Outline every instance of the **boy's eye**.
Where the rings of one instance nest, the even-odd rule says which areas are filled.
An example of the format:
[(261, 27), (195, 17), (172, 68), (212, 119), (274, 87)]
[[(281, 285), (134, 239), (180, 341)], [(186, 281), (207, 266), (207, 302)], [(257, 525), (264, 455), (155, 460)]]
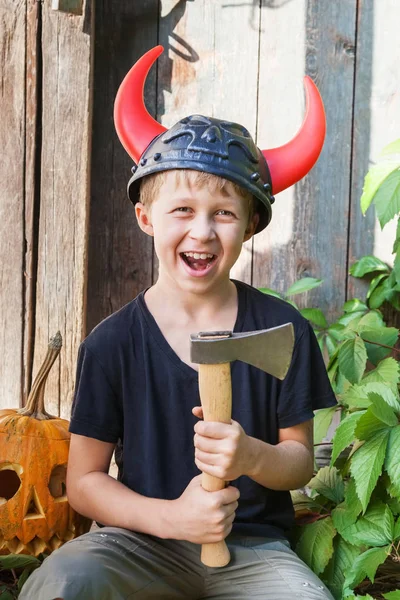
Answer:
[(190, 208), (188, 207), (179, 207), (175, 209), (175, 211), (182, 212), (186, 212), (190, 210)]
[(222, 209), (218, 211), (218, 214), (221, 214), (225, 216), (225, 215), (228, 216), (234, 216), (232, 212), (227, 210)]

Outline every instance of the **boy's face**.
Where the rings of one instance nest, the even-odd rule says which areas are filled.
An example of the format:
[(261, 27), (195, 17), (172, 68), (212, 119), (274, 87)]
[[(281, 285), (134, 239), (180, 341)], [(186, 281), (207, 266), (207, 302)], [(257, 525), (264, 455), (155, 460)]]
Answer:
[(176, 171), (169, 171), (150, 208), (138, 202), (135, 207), (138, 223), (142, 230), (154, 237), (155, 250), (159, 259), (159, 278), (174, 285), (187, 292), (204, 293), (229, 280), (229, 272), (239, 256), (243, 242), (251, 238), (258, 223), (258, 215), (254, 216), (249, 225), (249, 202), (235, 193), (233, 186), (228, 185), (222, 190), (212, 190), (206, 185), (199, 187), (191, 183), (190, 177), (177, 177)]

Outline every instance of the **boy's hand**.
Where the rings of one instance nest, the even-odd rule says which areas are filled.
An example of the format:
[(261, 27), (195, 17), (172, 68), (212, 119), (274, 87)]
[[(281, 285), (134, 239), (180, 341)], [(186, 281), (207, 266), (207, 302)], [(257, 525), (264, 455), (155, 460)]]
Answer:
[(174, 522), (173, 537), (198, 544), (213, 543), (223, 540), (231, 531), (240, 494), (238, 489), (232, 486), (227, 487), (219, 491), (209, 492), (203, 489), (201, 485), (201, 475), (194, 477), (183, 493), (178, 499), (171, 502), (174, 508), (174, 514), (172, 518)]
[[(237, 421), (231, 420), (230, 424), (200, 421), (194, 426), (195, 434), (194, 438), (195, 452), (195, 464), (201, 471), (226, 481), (234, 480), (250, 471), (253, 459), (250, 439)], [(203, 418), (203, 412), (201, 407), (195, 407), (191, 410), (196, 417)]]

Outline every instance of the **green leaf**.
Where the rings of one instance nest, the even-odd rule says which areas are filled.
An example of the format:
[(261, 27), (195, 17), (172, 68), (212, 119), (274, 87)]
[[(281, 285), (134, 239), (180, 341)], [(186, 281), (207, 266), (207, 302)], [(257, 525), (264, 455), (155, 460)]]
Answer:
[(341, 600), (342, 596), (342, 589), (347, 573), (360, 553), (360, 549), (348, 543), (340, 536), (336, 536), (333, 543), (334, 549), (333, 555), (328, 565), (323, 574), (323, 578), (335, 598)]
[(382, 383), (391, 384), (392, 388), (396, 389), (399, 382), (399, 364), (394, 358), (390, 357), (383, 360), (378, 364), (377, 368), (372, 371), (366, 375), (363, 379), (363, 383), (379, 382)]
[(15, 596), (9, 591), (4, 587), (2, 590), (0, 587), (0, 596), (1, 600), (14, 600)]
[(342, 394), (349, 388), (351, 384), (346, 378), (342, 371), (339, 368), (338, 371), (336, 378), (336, 384), (334, 390), (336, 394)]
[(334, 385), (335, 380), (338, 370), (338, 360), (334, 353), (330, 358), (329, 365), (328, 363), (327, 370), (328, 375), (331, 385)]
[(390, 286), (394, 288), (396, 284), (396, 277), (394, 272), (392, 268), (388, 279)]
[(398, 168), (389, 174), (387, 178), (385, 179), (377, 190), (373, 200), (375, 206), (378, 219), (382, 228), (400, 212), (400, 169)]
[(379, 420), (385, 423), (390, 427), (394, 427), (398, 424), (398, 420), (391, 406), (388, 405), (383, 397), (379, 394), (373, 392), (369, 392), (368, 396), (372, 403), (369, 409)]
[(374, 580), (377, 569), (381, 564), (385, 562), (390, 551), (390, 546), (386, 546), (382, 548), (372, 548), (361, 554), (357, 557), (348, 572), (344, 586), (354, 587), (356, 586), (367, 577), (373, 582)]
[(348, 539), (346, 533), (349, 529), (356, 521), (362, 510), (362, 506), (356, 492), (355, 483), (353, 479), (350, 479), (345, 490), (345, 500), (332, 511), (332, 517), (334, 525), (337, 530), (344, 539)]
[(339, 323), (335, 323), (330, 326), (328, 330), (329, 334), (337, 341), (341, 341), (343, 338), (343, 334), (345, 327)]
[(314, 522), (306, 526), (296, 546), (296, 552), (300, 557), (317, 575), (323, 572), (332, 556), (333, 552), (333, 539), (336, 533), (331, 518), (328, 517)]
[(388, 279), (389, 276), (388, 273), (381, 273), (373, 278), (370, 283), (366, 296), (366, 298), (368, 301), (371, 297), (373, 293), (379, 285), (380, 284), (384, 282), (384, 280)]
[(389, 175), (398, 168), (398, 164), (393, 162), (389, 162), (378, 163), (371, 168), (364, 179), (364, 184), (363, 193), (360, 200), (361, 210), (364, 215), (370, 205), (378, 189)]
[(371, 310), (365, 314), (361, 319), (359, 323), (359, 332), (362, 332), (364, 330), (380, 330), (385, 328), (385, 326), (382, 315), (379, 311), (375, 310)]
[(397, 541), (400, 540), (400, 516), (399, 516), (395, 524), (394, 531), (393, 541)]
[(397, 483), (397, 487), (393, 484), (391, 480), (389, 479), (387, 486), (387, 491), (389, 495), (392, 499), (399, 499), (400, 497), (398, 486), (398, 484)]
[(308, 487), (315, 490), (320, 494), (338, 504), (344, 499), (344, 484), (338, 470), (334, 467), (327, 466), (320, 469), (315, 477), (314, 476), (308, 484)]
[(18, 579), (18, 590), (20, 591), (34, 569), (35, 568), (26, 568), (21, 574)]
[(351, 460), (350, 470), (355, 481), (357, 494), (365, 511), (368, 505), (372, 491), (377, 483), (378, 478), (381, 473), (390, 432), (387, 430), (381, 430), (365, 442), (354, 454)]
[(393, 246), (392, 252), (393, 254), (396, 253), (400, 243), (400, 219), (398, 219), (397, 223), (395, 239)]
[(363, 385), (354, 384), (347, 389), (340, 398), (342, 403), (349, 407), (351, 409), (362, 409), (370, 407), (371, 402), (368, 398), (367, 393), (364, 388), (366, 387)]
[[(365, 313), (359, 311), (355, 311), (350, 313), (345, 313), (338, 318), (337, 324), (348, 328), (351, 324), (352, 329), (355, 331), (357, 330), (357, 326), (359, 322)], [(342, 340), (347, 332), (347, 331), (343, 330), (340, 333)], [(328, 329), (331, 330), (331, 328)]]
[[(347, 320), (353, 316), (350, 321), (349, 321), (345, 331), (343, 332), (343, 336), (350, 339), (357, 337), (354, 334), (359, 332), (360, 327), (360, 323), (364, 315), (359, 313), (349, 313), (343, 317)], [(355, 315), (359, 315), (356, 318)]]
[[(346, 599), (344, 600), (374, 600), (373, 597), (368, 594), (365, 596), (353, 596), (355, 595), (349, 596), (345, 595), (342, 597)], [(342, 600), (341, 597), (340, 600)]]
[(306, 509), (311, 511), (315, 511), (319, 512), (323, 509), (322, 505), (317, 502), (312, 498), (303, 493), (298, 490), (294, 490), (290, 492), (293, 504), (296, 511), (300, 511)]
[(345, 417), (338, 426), (333, 437), (333, 444), (331, 460), (331, 465), (333, 465), (342, 451), (346, 448), (354, 441), (355, 435), (355, 428), (360, 418), (364, 413), (361, 411), (352, 413)]
[(367, 359), (367, 354), (364, 342), (361, 338), (357, 337), (353, 339), (346, 340), (339, 349), (339, 353), (338, 357), (339, 363), (339, 368), (342, 373), (350, 383), (359, 383), (364, 373)]
[[(368, 594), (365, 596), (354, 596), (354, 594), (353, 593), (350, 597), (346, 594), (342, 597), (346, 600), (374, 600), (373, 597)], [(338, 599), (341, 600), (342, 600), (342, 598)], [(347, 589), (349, 589), (348, 587)]]
[(394, 534), (394, 520), (392, 512), (386, 505), (381, 502), (376, 502), (369, 507), (364, 516), (358, 519), (355, 523), (344, 529), (341, 534), (346, 540), (355, 545), (378, 546), (382, 546), (392, 542)]
[(371, 407), (369, 407), (359, 420), (355, 429), (355, 435), (358, 440), (367, 440), (371, 438), (377, 431), (384, 430), (389, 431), (387, 424), (383, 422), (372, 413)]
[[(363, 329), (360, 331), (360, 335), (366, 344), (366, 346), (368, 357), (374, 364), (376, 364), (391, 353), (391, 348), (380, 347), (376, 344), (382, 344), (393, 347), (397, 341), (399, 333), (398, 329), (390, 327), (380, 327), (382, 328), (370, 329)], [(368, 342), (373, 342), (373, 344), (369, 344)]]
[(309, 277), (305, 277), (297, 281), (291, 286), (289, 288), (286, 293), (287, 296), (290, 296), (309, 291), (319, 286), (323, 283), (323, 280)]
[(318, 342), (319, 347), (322, 354), (323, 356), (324, 354), (324, 332), (317, 331), (313, 330), (316, 334), (316, 338)]
[(377, 285), (373, 291), (368, 293), (368, 302), (371, 309), (377, 309), (382, 306), (383, 303), (387, 300), (389, 295), (391, 291), (391, 288), (389, 284), (388, 278), (385, 278)]
[(343, 312), (348, 313), (361, 311), (362, 312), (366, 312), (368, 309), (367, 305), (363, 302), (358, 299), (352, 299), (348, 301), (343, 305)]
[(357, 277), (362, 277), (367, 274), (372, 272), (381, 271), (388, 272), (390, 267), (378, 258), (372, 255), (368, 255), (363, 257), (358, 261), (352, 265), (349, 272), (352, 276)]
[(40, 566), (40, 561), (36, 558), (32, 556), (24, 555), (20, 555), (8, 554), (10, 555), (0, 556), (0, 567), (4, 569), (15, 569), (24, 568), (28, 566)]
[(319, 345), (322, 354), (323, 354), (325, 361), (327, 357), (329, 361), (330, 358), (336, 349), (337, 345), (336, 341), (331, 337), (327, 331), (316, 331), (316, 335)]
[[(355, 523), (357, 517), (354, 516), (346, 503), (347, 502), (343, 502), (333, 509), (331, 514), (332, 516), (334, 526), (337, 531), (344, 539), (348, 539), (347, 536), (347, 532), (351, 526)], [(361, 509), (361, 503), (360, 505), (360, 511)]]
[(326, 333), (324, 339), (325, 339), (326, 347), (328, 351), (329, 357), (331, 357), (337, 347), (337, 344), (334, 338), (327, 332)]
[(393, 489), (400, 498), (400, 425), (399, 425), (390, 431), (385, 461), (385, 469), (389, 476), (392, 484)]
[(315, 308), (305, 308), (300, 310), (300, 312), (304, 318), (305, 318), (318, 327), (325, 329), (329, 326), (324, 315), (321, 309)]
[[(396, 279), (396, 283), (399, 284), (400, 282), (400, 248), (398, 247), (397, 247), (394, 262), (394, 271)], [(396, 240), (397, 242), (397, 246), (398, 246), (400, 242), (400, 240)]]
[(383, 596), (386, 600), (400, 600), (400, 590), (396, 590), (386, 593), (384, 593)]
[(395, 287), (389, 295), (388, 298), (388, 302), (394, 307), (396, 311), (400, 311), (400, 294), (398, 290), (395, 288), (400, 287), (399, 283), (398, 285), (397, 283)]
[(328, 430), (331, 424), (333, 416), (335, 412), (336, 408), (335, 406), (323, 409), (316, 410), (314, 414), (314, 444), (319, 444), (326, 436)]
[(345, 494), (345, 500), (346, 504), (352, 515), (354, 515), (354, 522), (362, 510), (362, 506), (360, 501), (357, 495), (356, 487), (354, 479), (350, 478), (347, 483)]
[(395, 412), (400, 412), (400, 402), (397, 395), (393, 391), (391, 387), (386, 384), (382, 383), (368, 383), (366, 384), (362, 384), (362, 389), (367, 395), (368, 400), (371, 401), (372, 395), (370, 399), (369, 395), (372, 394), (379, 395), (390, 408)]
[(386, 157), (384, 156), (399, 154), (400, 152), (400, 139), (393, 141), (386, 146), (384, 148), (381, 153), (380, 157)]
[(276, 291), (269, 288), (258, 288), (258, 290), (265, 294), (270, 295), (277, 298), (283, 299), (281, 295), (277, 292)]
[[(394, 515), (400, 515), (400, 496), (398, 497), (391, 497), (387, 500), (387, 504), (390, 508), (392, 511)], [(391, 485), (390, 479), (389, 478), (389, 488)], [(390, 490), (387, 490), (389, 494), (390, 494)], [(394, 496), (396, 495), (395, 493)]]

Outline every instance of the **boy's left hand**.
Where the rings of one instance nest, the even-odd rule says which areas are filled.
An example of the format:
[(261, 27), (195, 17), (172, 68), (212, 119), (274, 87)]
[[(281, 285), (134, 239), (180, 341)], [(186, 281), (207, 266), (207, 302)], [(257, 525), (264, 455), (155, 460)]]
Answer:
[[(201, 471), (226, 481), (232, 481), (245, 474), (249, 471), (252, 461), (251, 446), (250, 439), (238, 422), (231, 420), (231, 424), (200, 421), (194, 427), (195, 464)], [(202, 407), (195, 407), (191, 410), (197, 418), (203, 419), (203, 412)]]

